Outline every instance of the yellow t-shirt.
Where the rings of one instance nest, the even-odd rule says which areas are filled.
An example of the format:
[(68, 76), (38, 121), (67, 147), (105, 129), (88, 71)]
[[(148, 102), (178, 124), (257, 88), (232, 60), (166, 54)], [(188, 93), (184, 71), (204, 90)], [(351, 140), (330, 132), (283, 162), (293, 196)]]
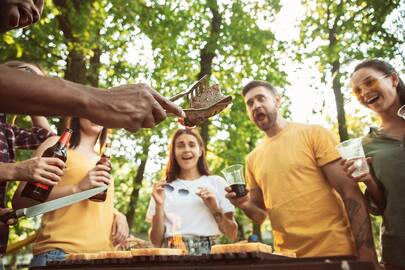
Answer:
[[(105, 202), (93, 202), (88, 199), (54, 211), (47, 213), (42, 216), (42, 221), (38, 236), (34, 244), (33, 249), (34, 255), (54, 249), (61, 249), (67, 253), (76, 253), (106, 251), (113, 250), (111, 239), (111, 235), (114, 211), (113, 204), (114, 186), (112, 183), (107, 192), (107, 197)], [(67, 157), (66, 167), (62, 178), (58, 185), (69, 185), (78, 183), (84, 178), (88, 171), (94, 168), (96, 161), (89, 160), (79, 153), (73, 150), (68, 150)]]
[(290, 251), (295, 252), (298, 257), (336, 255), (350, 255), (355, 254), (352, 234), (342, 200), (327, 182), (320, 168), (328, 163), (337, 160), (340, 156), (335, 147), (337, 141), (332, 134), (321, 126), (293, 123), (289, 123), (280, 133), (273, 137), (264, 139), (246, 158), (246, 175), (248, 188), (260, 188), (263, 193), (264, 201), (272, 226), (275, 248), (276, 252)]

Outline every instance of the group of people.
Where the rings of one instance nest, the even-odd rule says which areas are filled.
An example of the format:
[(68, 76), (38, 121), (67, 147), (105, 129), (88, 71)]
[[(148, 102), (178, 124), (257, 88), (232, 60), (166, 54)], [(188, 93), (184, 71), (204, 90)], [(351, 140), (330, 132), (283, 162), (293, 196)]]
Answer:
[[(376, 113), (381, 120), (381, 126), (371, 130), (362, 140), (371, 171), (356, 177), (351, 176), (356, 166), (353, 161), (342, 159), (336, 149), (337, 142), (333, 134), (321, 126), (288, 122), (279, 112), (282, 97), (272, 85), (263, 81), (252, 81), (242, 88), (242, 92), (249, 118), (265, 135), (262, 141), (246, 158), (246, 175), (248, 194), (238, 198), (221, 177), (210, 173), (206, 159), (204, 142), (194, 129), (180, 129), (175, 132), (169, 146), (169, 157), (164, 181), (154, 184), (146, 219), (151, 222), (150, 239), (153, 245), (170, 247), (176, 235), (181, 234), (184, 243), (190, 254), (206, 254), (221, 233), (231, 240), (236, 240), (237, 225), (234, 219), (235, 206), (239, 208), (256, 223), (261, 224), (268, 216), (272, 225), (275, 252), (294, 252), (298, 257), (319, 256), (354, 255), (363, 260), (369, 261), (379, 268), (371, 230), (369, 212), (382, 216), (382, 260), (387, 270), (405, 269), (405, 174), (402, 167), (405, 163), (405, 120), (397, 116), (398, 109), (405, 104), (405, 86), (399, 75), (389, 63), (373, 59), (364, 61), (357, 66), (351, 76), (353, 93), (361, 104)], [(0, 107), (3, 112), (22, 113), (40, 115), (72, 115), (73, 141), (70, 147), (66, 164), (56, 158), (40, 158), (42, 152), (57, 139), (44, 124), (28, 132), (7, 124), (2, 116), (0, 124), (0, 162), (1, 179), (0, 194), (4, 194), (4, 182), (19, 179), (21, 183), (13, 199), (14, 207), (30, 206), (33, 202), (21, 197), (20, 192), (26, 182), (35, 180), (55, 187), (51, 193), (50, 199), (56, 198), (105, 184), (109, 185), (107, 200), (101, 203), (87, 200), (44, 215), (39, 233), (33, 248), (34, 258), (31, 265), (44, 265), (47, 261), (61, 258), (67, 253), (109, 250), (125, 242), (128, 235), (128, 226), (124, 216), (113, 208), (113, 179), (104, 165), (96, 165), (99, 155), (94, 146), (104, 144), (105, 127), (122, 127), (134, 131), (159, 124), (170, 111), (183, 118), (185, 112), (144, 84), (128, 85), (105, 91), (65, 81), (37, 75), (28, 64), (15, 66), (0, 65)], [(25, 26), (39, 20), (43, 6), (42, 0), (5, 0), (0, 9), (2, 17), (0, 29), (4, 31), (12, 28)], [(15, 149), (19, 147), (38, 148), (34, 158), (14, 164)], [(360, 180), (367, 185), (366, 193), (362, 194), (358, 186)], [(101, 221), (95, 231), (93, 223), (96, 219)], [(0, 224), (2, 235), (8, 224)], [(45, 94), (51, 99), (42, 99)], [(1, 209), (1, 214), (9, 210)]]
[[(35, 244), (33, 265), (41, 265), (45, 261), (69, 252), (92, 248), (108, 250), (122, 243), (128, 235), (128, 226), (124, 215), (113, 209), (113, 186), (111, 177), (106, 168), (101, 165), (96, 165), (98, 151), (94, 151), (94, 145), (101, 142), (100, 131), (103, 127), (114, 128), (123, 128), (134, 132), (142, 128), (151, 128), (165, 119), (167, 113), (172, 113), (180, 117), (186, 116), (181, 108), (145, 84), (132, 84), (119, 86), (106, 91), (56, 78), (46, 77), (36, 66), (25, 63), (0, 64), (0, 128), (0, 216), (12, 210), (6, 208), (5, 193), (7, 181), (21, 181), (21, 185), (13, 200), (14, 205), (19, 207), (33, 205), (19, 195), (25, 183), (32, 181), (54, 186), (61, 181), (49, 197), (55, 198), (100, 185), (110, 184), (106, 202), (100, 203), (80, 203), (69, 208), (67, 213), (57, 211), (43, 216), (41, 228)], [(45, 118), (32, 117), (34, 126), (31, 130), (21, 129), (6, 123), (6, 113), (52, 116), (73, 116), (72, 127), (76, 136), (76, 143), (70, 146), (69, 154), (74, 158), (68, 159), (67, 164), (56, 158), (45, 158), (40, 155), (55, 139), (47, 124), (43, 126)], [(44, 0), (2, 0), (0, 6), (0, 34), (13, 29), (26, 27), (39, 21), (44, 7)], [(5, 252), (9, 228), (17, 220), (9, 219), (6, 223), (0, 222), (0, 256)], [(39, 147), (34, 158), (15, 163), (15, 149), (35, 149)], [(81, 235), (77, 226), (80, 221), (86, 223), (88, 229)], [(102, 221), (100, 227), (94, 230), (94, 220)], [(94, 213), (83, 215), (87, 207)], [(86, 239), (91, 239), (95, 245), (91, 247)], [(74, 164), (76, 159), (84, 161), (79, 164)], [(59, 227), (61, 221), (64, 225)]]
[[(250, 120), (265, 133), (265, 138), (246, 158), (246, 177), (249, 193), (239, 199), (230, 187), (225, 187), (226, 193), (221, 189), (226, 185), (221, 177), (210, 175), (206, 165), (204, 150), (200, 137), (188, 129), (175, 132), (169, 148), (169, 161), (167, 165), (165, 182), (155, 184), (146, 219), (151, 221), (150, 239), (156, 246), (167, 246), (177, 233), (184, 235), (187, 248), (194, 254), (206, 253), (219, 234), (224, 234), (231, 240), (235, 239), (237, 227), (233, 220), (233, 205), (239, 208), (256, 223), (260, 224), (268, 217), (271, 221), (275, 251), (283, 253), (295, 253), (297, 257), (351, 255), (373, 263), (375, 268), (379, 268), (371, 230), (369, 212), (383, 217), (381, 232), (382, 259), (386, 270), (405, 270), (405, 173), (403, 169), (405, 165), (405, 120), (396, 114), (405, 103), (405, 86), (399, 75), (389, 63), (371, 58), (357, 65), (351, 77), (353, 93), (361, 104), (376, 113), (382, 122), (379, 128), (372, 127), (362, 141), (371, 172), (354, 177), (352, 172), (357, 168), (353, 160), (343, 160), (336, 148), (337, 142), (333, 134), (321, 126), (289, 122), (279, 114), (281, 97), (272, 85), (263, 81), (252, 81), (242, 88), (242, 93)], [(367, 188), (364, 195), (359, 189), (358, 182), (364, 182)], [(224, 197), (230, 200), (231, 206)]]

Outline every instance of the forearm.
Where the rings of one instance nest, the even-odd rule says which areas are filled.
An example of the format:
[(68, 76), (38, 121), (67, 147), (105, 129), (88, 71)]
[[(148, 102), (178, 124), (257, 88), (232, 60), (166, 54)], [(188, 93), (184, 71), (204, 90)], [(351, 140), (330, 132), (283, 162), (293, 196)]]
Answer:
[(33, 126), (42, 128), (51, 131), (51, 128), (47, 119), (43, 116), (37, 116), (31, 115), (32, 124)]
[(234, 220), (232, 212), (228, 213), (224, 213), (220, 210), (219, 210), (215, 212), (214, 211), (213, 216), (217, 224), (219, 229), (225, 236), (231, 240), (235, 240), (237, 237), (237, 224)]
[(16, 180), (17, 176), (16, 164), (14, 163), (0, 163), (0, 182), (3, 182), (12, 180)]
[(264, 210), (260, 208), (251, 202), (248, 202), (243, 205), (240, 208), (253, 222), (260, 225), (261, 224), (266, 220), (267, 216), (267, 212)]
[(372, 203), (380, 210), (378, 211), (382, 211), (385, 209), (386, 203), (384, 193), (382, 189), (374, 180), (370, 180), (370, 181), (366, 183), (367, 189), (367, 193), (370, 200), (371, 198)]
[(342, 197), (344, 203), (347, 211), (350, 224), (351, 228), (354, 238), (357, 252), (360, 259), (374, 262), (377, 263), (377, 258), (372, 235), (371, 224), (368, 212), (366, 203), (356, 183), (347, 187), (343, 191), (339, 192)]
[(73, 83), (60, 79), (45, 77), (23, 72), (9, 68), (0, 64), (0, 106), (4, 112), (51, 116), (54, 115), (70, 115), (84, 117), (86, 107), (89, 103), (92, 96), (92, 91), (98, 91), (93, 88), (88, 87)]
[(85, 190), (80, 190), (77, 185), (72, 185), (58, 186), (58, 185), (54, 187), (48, 197), (47, 201), (53, 200), (59, 198), (74, 194)]
[(164, 239), (164, 234), (165, 230), (164, 223), (164, 211), (163, 206), (156, 206), (156, 209), (155, 214), (152, 219), (152, 225), (150, 233), (150, 239), (153, 245), (157, 247), (161, 247)]

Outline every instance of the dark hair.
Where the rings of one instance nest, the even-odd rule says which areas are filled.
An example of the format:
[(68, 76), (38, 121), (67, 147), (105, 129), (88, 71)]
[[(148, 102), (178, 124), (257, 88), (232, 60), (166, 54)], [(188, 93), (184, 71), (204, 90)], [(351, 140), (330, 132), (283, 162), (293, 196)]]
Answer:
[(380, 72), (384, 74), (389, 74), (396, 73), (398, 77), (399, 81), (399, 82), (396, 89), (400, 100), (401, 105), (405, 105), (405, 85), (392, 65), (385, 61), (377, 59), (369, 59), (362, 62), (356, 66), (352, 74), (362, 68), (371, 68)]
[[(74, 117), (70, 119), (70, 128), (73, 130), (69, 145), (70, 150), (71, 149), (75, 149), (80, 143), (80, 118)], [(103, 127), (103, 128), (99, 135), (97, 139), (101, 140), (100, 141), (100, 154), (104, 147), (107, 137), (107, 128)]]
[(259, 80), (253, 80), (244, 86), (242, 90), (242, 95), (244, 96), (252, 89), (258, 87), (263, 87), (267, 89), (275, 96), (277, 95), (277, 91), (275, 87), (274, 87), (269, 83), (265, 81)]
[(14, 69), (18, 69), (22, 67), (24, 67), (29, 72), (36, 74), (36, 72), (29, 67), (25, 66), (27, 65), (31, 65), (36, 67), (37, 68), (46, 76), (47, 74), (45, 70), (40, 64), (29, 62), (14, 60), (11, 61), (8, 61), (3, 64), (6, 65), (6, 66)]
[(190, 128), (184, 129), (178, 129), (174, 134), (169, 145), (169, 159), (166, 168), (166, 182), (171, 182), (177, 179), (179, 175), (180, 171), (180, 167), (177, 162), (175, 158), (175, 141), (180, 135), (185, 134), (191, 135), (195, 137), (201, 149), (202, 153), (198, 160), (197, 165), (200, 175), (210, 175), (211, 173), (209, 170), (208, 165), (206, 159), (205, 149), (203, 141), (201, 137), (198, 132), (194, 129)]

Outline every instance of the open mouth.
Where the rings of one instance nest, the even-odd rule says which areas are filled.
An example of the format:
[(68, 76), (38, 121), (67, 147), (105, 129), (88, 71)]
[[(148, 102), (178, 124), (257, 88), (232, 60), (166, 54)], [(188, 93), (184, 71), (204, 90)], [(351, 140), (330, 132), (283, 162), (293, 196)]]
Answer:
[(366, 100), (366, 103), (370, 105), (371, 104), (375, 104), (373, 103), (377, 102), (380, 97), (381, 96), (377, 95), (372, 97), (371, 97)]
[(193, 156), (182, 156), (182, 160), (189, 160), (193, 159)]
[(266, 114), (261, 112), (257, 112), (259, 113), (256, 113), (254, 117), (256, 120), (256, 121), (260, 121), (259, 122), (264, 120), (266, 118)]

